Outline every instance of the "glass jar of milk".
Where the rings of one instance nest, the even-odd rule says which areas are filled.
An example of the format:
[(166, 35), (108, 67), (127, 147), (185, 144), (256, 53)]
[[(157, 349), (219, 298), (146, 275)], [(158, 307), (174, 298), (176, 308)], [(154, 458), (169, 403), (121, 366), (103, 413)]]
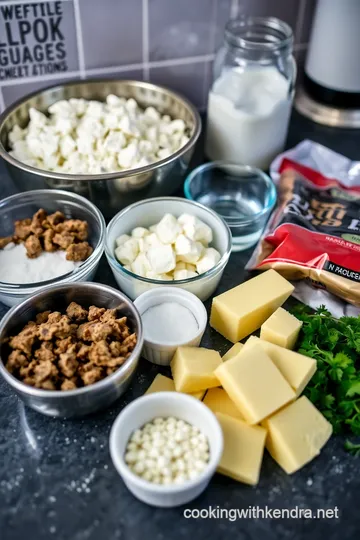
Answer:
[(230, 21), (226, 26), (224, 43), (216, 55), (214, 63), (214, 81), (209, 93), (208, 104), (208, 118), (206, 140), (206, 154), (212, 160), (225, 160), (240, 164), (250, 165), (266, 170), (275, 156), (283, 150), (286, 138), (292, 103), (296, 74), (296, 64), (292, 54), (293, 44), (293, 36), (291, 28), (285, 23), (275, 18), (267, 17), (247, 17)]

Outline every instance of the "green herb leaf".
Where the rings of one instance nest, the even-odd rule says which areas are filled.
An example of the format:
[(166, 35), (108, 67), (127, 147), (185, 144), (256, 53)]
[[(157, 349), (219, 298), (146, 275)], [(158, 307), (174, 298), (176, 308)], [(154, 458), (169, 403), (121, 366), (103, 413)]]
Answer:
[[(333, 426), (334, 433), (353, 433), (360, 436), (360, 373), (358, 369), (360, 352), (360, 317), (342, 317), (338, 319), (333, 318), (329, 311), (323, 305), (314, 312), (306, 306), (299, 305), (294, 308), (293, 314), (304, 323), (298, 340), (298, 352), (317, 360), (317, 370), (305, 390), (305, 394), (319, 409)], [(360, 443), (355, 445), (348, 440), (345, 447), (355, 455), (360, 455)]]
[(358, 444), (353, 443), (349, 440), (346, 440), (344, 444), (344, 448), (355, 456), (358, 457), (360, 456), (360, 443)]

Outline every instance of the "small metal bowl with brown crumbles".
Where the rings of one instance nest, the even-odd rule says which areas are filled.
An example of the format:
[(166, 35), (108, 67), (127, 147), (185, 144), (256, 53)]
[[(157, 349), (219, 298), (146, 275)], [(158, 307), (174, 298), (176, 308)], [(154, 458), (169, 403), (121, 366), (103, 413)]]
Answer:
[(143, 339), (140, 317), (135, 307), (127, 297), (113, 288), (97, 283), (78, 283), (53, 286), (24, 301), (5, 316), (0, 325), (0, 373), (27, 405), (47, 415), (66, 417), (79, 416), (93, 412), (107, 406), (121, 395), (127, 387), (136, 368), (141, 351)]

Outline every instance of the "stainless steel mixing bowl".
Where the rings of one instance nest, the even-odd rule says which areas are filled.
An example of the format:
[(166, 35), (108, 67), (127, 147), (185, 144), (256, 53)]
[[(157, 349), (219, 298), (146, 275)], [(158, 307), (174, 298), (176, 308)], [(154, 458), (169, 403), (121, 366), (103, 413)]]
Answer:
[[(60, 417), (73, 417), (82, 416), (104, 408), (109, 405), (122, 395), (128, 386), (135, 372), (143, 344), (143, 335), (141, 319), (137, 310), (131, 301), (123, 294), (117, 290), (105, 285), (97, 283), (76, 283), (52, 286), (29, 298), (10, 310), (0, 322), (0, 373), (26, 405), (46, 415)], [(29, 321), (34, 319), (36, 314), (45, 310), (64, 311), (72, 300), (87, 308), (91, 305), (109, 308), (119, 308), (120, 313), (127, 316), (129, 326), (137, 335), (137, 343), (131, 355), (121, 367), (111, 375), (100, 381), (88, 386), (68, 391), (50, 391), (39, 389), (23, 383), (8, 372), (4, 365), (8, 352), (7, 338), (15, 334)]]
[[(71, 190), (92, 200), (107, 218), (111, 217), (121, 209), (140, 200), (157, 196), (170, 195), (180, 187), (201, 130), (201, 122), (199, 114), (189, 101), (174, 92), (160, 86), (144, 82), (125, 80), (98, 79), (92, 80), (71, 82), (51, 87), (29, 95), (10, 106), (0, 117), (0, 155), (6, 162), (11, 176), (20, 191), (48, 188)], [(9, 155), (8, 134), (16, 124), (23, 128), (29, 123), (29, 109), (33, 107), (45, 112), (51, 104), (63, 99), (78, 98), (103, 101), (110, 93), (123, 97), (135, 99), (141, 107), (153, 106), (163, 114), (168, 114), (172, 117), (184, 120), (190, 132), (190, 141), (179, 150), (168, 157), (144, 167), (119, 172), (94, 175), (76, 175), (56, 173), (28, 166)]]

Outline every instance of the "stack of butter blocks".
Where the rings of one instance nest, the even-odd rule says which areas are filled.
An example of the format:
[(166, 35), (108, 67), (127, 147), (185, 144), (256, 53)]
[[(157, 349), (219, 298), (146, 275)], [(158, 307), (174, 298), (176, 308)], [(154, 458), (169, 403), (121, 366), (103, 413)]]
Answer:
[[(234, 344), (222, 359), (216, 351), (199, 348), (179, 347), (171, 363), (173, 380), (167, 378), (168, 389), (200, 396), (207, 391), (203, 402), (215, 413), (223, 430), (224, 440), (224, 450), (217, 472), (253, 486), (258, 483), (265, 445), (273, 458), (288, 474), (292, 474), (318, 455), (332, 433), (332, 426), (302, 393), (316, 370), (316, 360), (292, 351), (301, 328), (301, 322), (280, 307), (293, 291), (293, 286), (272, 269), (212, 299), (211, 326)], [(261, 327), (260, 338), (251, 335), (244, 345), (238, 342)], [(157, 377), (147, 392), (156, 391)]]

